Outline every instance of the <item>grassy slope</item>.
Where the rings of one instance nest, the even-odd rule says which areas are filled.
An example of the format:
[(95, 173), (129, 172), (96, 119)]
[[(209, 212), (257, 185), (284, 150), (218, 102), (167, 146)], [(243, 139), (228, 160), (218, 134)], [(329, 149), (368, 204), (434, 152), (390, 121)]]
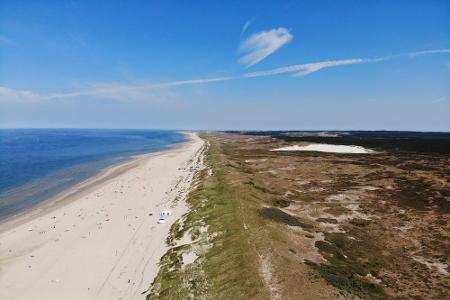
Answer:
[[(239, 180), (233, 166), (228, 160), (225, 154), (226, 150), (222, 144), (213, 141), (209, 147), (206, 159), (206, 165), (214, 171), (210, 177), (207, 169), (200, 172), (197, 179), (198, 185), (190, 194), (187, 200), (192, 209), (179, 222), (173, 225), (168, 241), (174, 247), (161, 259), (161, 269), (153, 284), (147, 299), (178, 299), (197, 298), (220, 299), (227, 298), (248, 299), (252, 298), (263, 299), (268, 299), (268, 292), (259, 274), (258, 257), (254, 250), (248, 233), (243, 226), (243, 213), (251, 205), (251, 201), (243, 201), (246, 186), (230, 184), (230, 180)], [(200, 256), (194, 263), (183, 267), (182, 260), (182, 252), (193, 250)], [(181, 239), (184, 234), (189, 234), (194, 241), (191, 245), (183, 245), (177, 246), (177, 240)]]
[[(216, 136), (206, 136), (209, 143), (206, 158), (207, 168), (198, 174), (197, 185), (186, 200), (192, 208), (179, 222), (173, 225), (167, 242), (174, 247), (162, 258), (160, 272), (154, 281), (148, 299), (233, 299), (268, 299), (272, 298), (287, 299), (298, 299), (300, 294), (303, 299), (329, 299), (356, 298), (341, 290), (341, 285), (338, 290), (326, 283), (319, 270), (312, 272), (312, 268), (303, 262), (303, 252), (309, 248), (304, 246), (311, 242), (309, 236), (314, 230), (310, 224), (294, 216), (289, 215), (277, 208), (287, 205), (281, 201), (273, 201), (275, 190), (266, 188), (257, 175), (247, 167), (245, 160), (252, 157), (238, 151)], [(182, 254), (194, 250), (199, 256), (194, 263), (183, 267)], [(189, 245), (180, 245), (180, 239), (184, 240), (187, 234), (195, 241)], [(212, 175), (208, 175), (208, 168), (212, 169)]]

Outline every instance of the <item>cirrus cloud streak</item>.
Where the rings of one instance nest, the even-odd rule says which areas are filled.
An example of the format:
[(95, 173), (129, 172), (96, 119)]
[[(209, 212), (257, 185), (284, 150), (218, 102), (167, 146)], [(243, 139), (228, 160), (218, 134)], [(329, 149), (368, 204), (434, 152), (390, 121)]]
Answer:
[(245, 54), (239, 60), (240, 63), (250, 67), (260, 62), (267, 57), (277, 51), (282, 47), (288, 43), (293, 39), (293, 35), (286, 28), (280, 27), (272, 30), (264, 31), (259, 32), (252, 35), (240, 43), (240, 51)]
[(303, 77), (310, 74), (327, 68), (370, 63), (374, 63), (402, 58), (409, 59), (415, 59), (420, 56), (442, 54), (446, 54), (450, 53), (450, 49), (435, 49), (429, 50), (410, 52), (394, 55), (371, 58), (355, 58), (336, 60), (328, 60), (311, 63), (293, 65), (262, 71), (246, 73), (239, 76), (214, 77), (210, 78), (183, 80), (167, 82), (157, 83), (123, 84), (119, 83), (97, 83), (84, 90), (72, 92), (43, 94), (31, 91), (23, 90), (18, 90), (6, 87), (0, 87), (0, 103), (41, 103), (45, 101), (88, 96), (120, 101), (137, 102), (145, 102), (160, 103), (164, 99), (175, 99), (176, 95), (170, 91), (170, 88), (187, 85), (186, 86), (245, 79), (260, 77), (271, 76), (288, 73), (293, 73), (293, 77)]

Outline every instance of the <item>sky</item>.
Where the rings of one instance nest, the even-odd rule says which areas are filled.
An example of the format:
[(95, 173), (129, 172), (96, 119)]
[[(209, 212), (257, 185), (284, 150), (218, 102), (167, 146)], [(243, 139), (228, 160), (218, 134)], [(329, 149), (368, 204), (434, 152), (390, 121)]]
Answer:
[(450, 131), (450, 1), (428, 0), (300, 1), (19, 1), (0, 0), (0, 128), (121, 128), (213, 130), (384, 130)]

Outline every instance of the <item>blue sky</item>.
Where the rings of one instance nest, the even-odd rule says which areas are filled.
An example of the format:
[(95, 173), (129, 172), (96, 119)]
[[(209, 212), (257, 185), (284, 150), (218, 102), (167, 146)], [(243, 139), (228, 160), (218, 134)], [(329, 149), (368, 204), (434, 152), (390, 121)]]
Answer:
[(379, 129), (450, 131), (450, 1), (161, 1), (15, 1), (1, 0), (0, 5), (0, 127), (63, 127), (217, 129)]

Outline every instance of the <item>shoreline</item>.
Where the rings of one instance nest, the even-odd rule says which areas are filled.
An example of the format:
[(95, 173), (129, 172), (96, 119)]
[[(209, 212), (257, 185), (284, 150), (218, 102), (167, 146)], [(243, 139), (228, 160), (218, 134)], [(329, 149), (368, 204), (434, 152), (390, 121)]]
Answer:
[[(200, 164), (204, 142), (195, 133), (184, 133), (188, 135), (186, 142), (173, 145), (167, 150), (138, 155), (130, 161), (109, 167), (96, 176), (82, 182), (35, 207), (19, 216), (15, 216), (0, 224), (0, 298), (11, 299), (108, 299), (114, 298), (133, 299), (143, 299), (159, 269), (159, 259), (167, 250), (166, 240), (171, 224), (188, 211), (184, 198), (189, 191), (193, 177)], [(165, 224), (157, 224), (158, 214), (163, 209), (172, 209), (172, 214)], [(174, 202), (175, 197), (183, 200)]]
[(168, 149), (134, 155), (124, 161), (112, 164), (98, 170), (96, 174), (80, 181), (80, 182), (66, 188), (47, 199), (43, 200), (36, 204), (26, 208), (22, 211), (15, 213), (0, 220), (0, 234), (12, 228), (37, 218), (71, 202), (77, 197), (94, 189), (106, 181), (120, 175), (132, 168), (137, 166), (141, 161), (154, 156), (162, 155), (166, 153), (186, 146), (191, 140), (189, 136), (189, 132), (180, 132), (180, 134), (187, 136), (186, 141), (169, 145)]

